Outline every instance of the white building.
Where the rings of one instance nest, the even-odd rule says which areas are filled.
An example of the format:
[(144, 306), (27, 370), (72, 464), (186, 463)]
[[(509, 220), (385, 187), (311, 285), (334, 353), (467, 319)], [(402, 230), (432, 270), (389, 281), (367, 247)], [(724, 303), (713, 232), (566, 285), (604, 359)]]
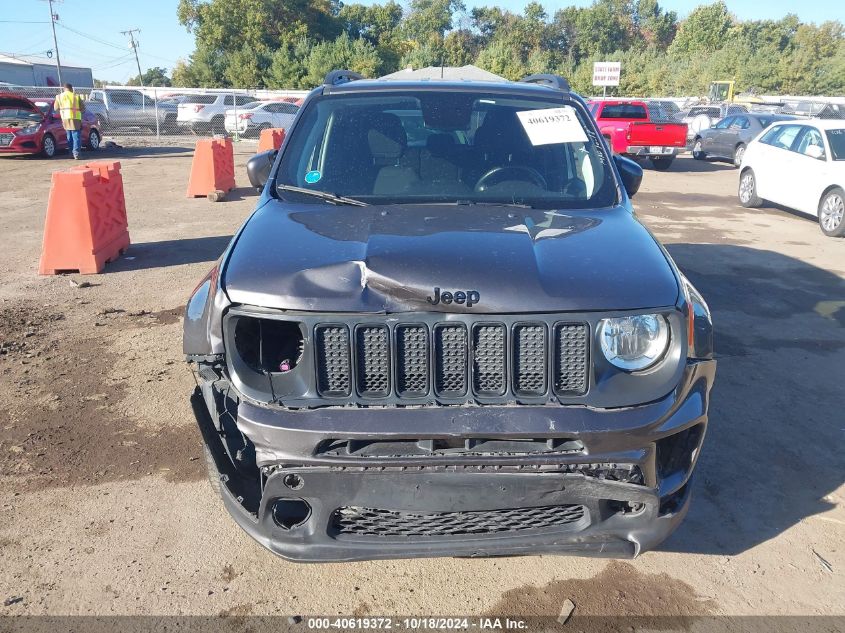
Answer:
[[(16, 55), (0, 53), (0, 84), (10, 84), (16, 86), (60, 86), (55, 59), (26, 55)], [(93, 74), (90, 68), (79, 67), (62, 64), (62, 80), (80, 88), (93, 87)]]

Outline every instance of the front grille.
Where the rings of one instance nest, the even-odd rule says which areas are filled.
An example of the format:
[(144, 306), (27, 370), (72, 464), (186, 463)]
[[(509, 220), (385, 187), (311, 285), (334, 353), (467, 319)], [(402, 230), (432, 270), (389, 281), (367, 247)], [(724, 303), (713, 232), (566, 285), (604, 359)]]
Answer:
[(384, 397), (388, 395), (390, 387), (389, 344), (388, 330), (386, 326), (362, 326), (357, 331), (356, 351), (358, 367), (357, 376), (358, 391), (361, 395), (371, 397)]
[(536, 507), (457, 512), (411, 512), (350, 506), (337, 509), (332, 515), (332, 527), (335, 535), (347, 535), (377, 537), (438, 537), (479, 535), (535, 529), (568, 526), (581, 522), (586, 516), (586, 509), (581, 505), (557, 505)]
[(10, 146), (14, 138), (14, 135), (9, 133), (0, 134), (0, 147), (5, 147)]
[(316, 327), (315, 336), (318, 360), (317, 371), (317, 382), (320, 393), (327, 396), (349, 396), (351, 381), (349, 339), (348, 329), (344, 326), (321, 326)]
[(562, 397), (578, 397), (587, 393), (589, 382), (589, 328), (585, 323), (493, 322), (475, 322), (415, 323), (401, 324), (391, 327), (383, 323), (356, 325), (319, 324), (314, 328), (317, 390), (322, 397), (364, 400), (394, 398), (401, 400), (437, 399), (460, 401), (476, 398), (483, 402), (519, 399), (541, 399), (553, 393)]
[(542, 395), (546, 390), (546, 371), (547, 367), (546, 346), (546, 331), (544, 325), (526, 325), (522, 324), (515, 327), (515, 358), (514, 389), (517, 394)]
[(435, 383), (437, 394), (446, 397), (460, 397), (466, 394), (466, 383), (468, 346), (466, 328), (462, 325), (443, 325), (435, 327)]

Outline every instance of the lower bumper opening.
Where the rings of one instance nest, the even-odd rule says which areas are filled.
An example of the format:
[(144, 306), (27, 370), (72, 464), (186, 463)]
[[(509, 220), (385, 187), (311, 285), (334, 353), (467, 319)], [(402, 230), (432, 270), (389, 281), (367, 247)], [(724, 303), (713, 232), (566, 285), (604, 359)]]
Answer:
[(543, 528), (571, 526), (574, 530), (589, 524), (589, 512), (585, 506), (576, 504), (461, 512), (412, 512), (352, 506), (341, 507), (334, 511), (331, 518), (331, 533), (336, 537), (353, 536), (376, 537), (443, 537), (511, 533)]

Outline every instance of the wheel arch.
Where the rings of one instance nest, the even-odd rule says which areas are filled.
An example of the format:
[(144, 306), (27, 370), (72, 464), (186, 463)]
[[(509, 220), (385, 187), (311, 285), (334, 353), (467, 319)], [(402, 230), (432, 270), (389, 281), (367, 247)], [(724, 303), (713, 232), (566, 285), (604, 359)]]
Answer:
[(824, 188), (818, 198), (817, 205), (817, 214), (821, 209), (822, 202), (826, 195), (835, 189), (839, 189), (845, 192), (845, 186), (837, 184), (831, 184)]

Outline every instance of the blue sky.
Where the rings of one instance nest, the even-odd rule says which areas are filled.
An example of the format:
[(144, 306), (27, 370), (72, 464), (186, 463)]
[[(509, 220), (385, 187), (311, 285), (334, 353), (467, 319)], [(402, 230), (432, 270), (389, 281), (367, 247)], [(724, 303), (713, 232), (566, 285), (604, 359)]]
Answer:
[[(193, 38), (176, 20), (176, 0), (66, 0), (53, 6), (60, 17), (57, 35), (63, 63), (93, 67), (96, 78), (124, 81), (137, 73), (127, 38), (119, 32), (131, 28), (141, 28), (139, 54), (143, 70), (151, 66), (172, 67), (177, 60), (188, 56), (193, 49)], [(49, 23), (49, 10), (45, 0), (5, 0), (0, 3), (7, 10), (0, 13), (0, 52), (19, 54), (43, 54), (53, 47)], [(740, 19), (779, 18), (789, 12), (794, 12), (805, 22), (820, 22), (831, 19), (845, 20), (845, 3), (841, 0), (817, 0), (803, 3), (796, 9), (795, 0), (727, 0), (728, 7)], [(528, 0), (464, 0), (468, 7), (494, 5), (520, 12)], [(663, 0), (660, 5), (675, 11), (682, 17), (702, 2), (698, 0)], [(540, 0), (550, 14), (561, 7), (573, 5), (584, 6), (591, 4), (591, 0)], [(369, 5), (373, 0), (363, 0)]]

